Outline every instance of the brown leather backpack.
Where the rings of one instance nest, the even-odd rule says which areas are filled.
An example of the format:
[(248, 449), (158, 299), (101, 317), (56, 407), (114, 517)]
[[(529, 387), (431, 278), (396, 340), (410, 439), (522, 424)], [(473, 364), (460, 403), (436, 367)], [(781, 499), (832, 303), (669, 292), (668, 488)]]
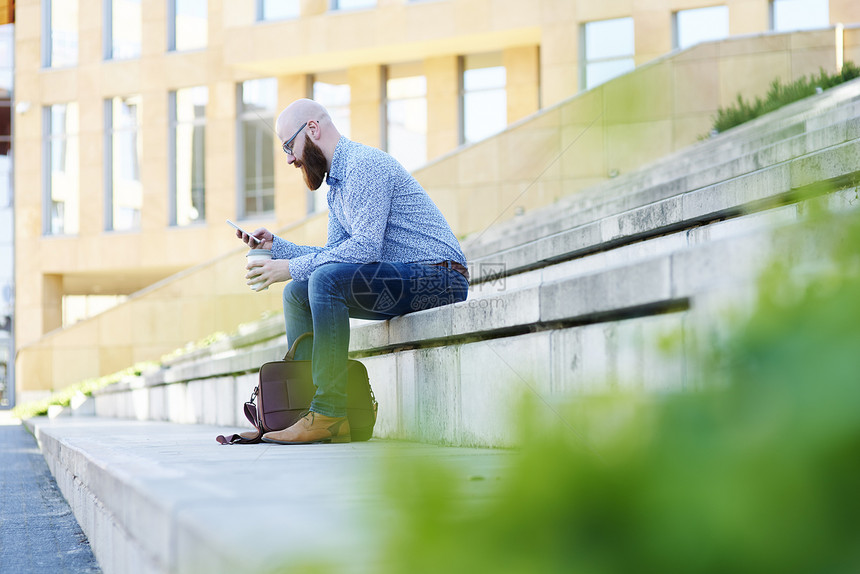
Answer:
[[(215, 439), (222, 444), (256, 444), (262, 442), (263, 433), (281, 430), (294, 424), (309, 408), (316, 391), (312, 381), (311, 362), (293, 359), (299, 343), (314, 334), (309, 332), (298, 337), (293, 343), (283, 360), (265, 363), (260, 368), (258, 384), (244, 408), (245, 417), (258, 429), (254, 438), (245, 438), (238, 434), (227, 437), (220, 435)], [(347, 387), (347, 413), (352, 441), (365, 441), (371, 438), (377, 417), (378, 405), (369, 382), (367, 371), (363, 364), (356, 360), (348, 360)]]

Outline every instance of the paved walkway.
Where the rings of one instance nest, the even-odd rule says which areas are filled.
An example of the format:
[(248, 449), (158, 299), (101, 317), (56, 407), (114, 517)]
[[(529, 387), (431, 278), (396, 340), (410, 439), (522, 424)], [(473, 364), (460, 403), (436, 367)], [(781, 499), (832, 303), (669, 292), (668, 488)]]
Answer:
[(0, 574), (22, 574), (101, 573), (93, 554), (88, 541), (59, 490), (32, 435), (6, 411), (0, 411)]
[(81, 417), (62, 417), (54, 419), (32, 419), (26, 423), (39, 435), (44, 455), (56, 465), (57, 480), (63, 490), (73, 493), (72, 506), (105, 571), (139, 574), (202, 572), (209, 574), (229, 574), (270, 571), (271, 567), (287, 563), (302, 572), (302, 566), (323, 564), (339, 574), (376, 574), (396, 504), (390, 493), (392, 464), (414, 461), (424, 470), (430, 465), (448, 467), (462, 489), (455, 495), (474, 502), (494, 494), (503, 483), (501, 471), (510, 464), (512, 453), (504, 450), (456, 448), (383, 440), (343, 444), (286, 446), (279, 445), (219, 446), (214, 436), (238, 430), (224, 427)]

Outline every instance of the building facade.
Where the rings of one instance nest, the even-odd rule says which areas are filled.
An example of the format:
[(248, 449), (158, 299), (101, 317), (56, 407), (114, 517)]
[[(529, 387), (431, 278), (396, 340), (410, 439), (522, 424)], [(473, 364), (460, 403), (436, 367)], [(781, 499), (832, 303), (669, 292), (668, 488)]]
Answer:
[(15, 355), (14, 340), (14, 250), (13, 246), (14, 226), (12, 183), (12, 114), (14, 50), (14, 27), (11, 9), (9, 5), (0, 4), (0, 409), (10, 407), (14, 402), (14, 359)]
[[(510, 124), (667, 53), (709, 39), (860, 21), (860, 4), (853, 0), (653, 0), (645, 3), (628, 0), (164, 0), (18, 0), (15, 9), (15, 148), (14, 171), (16, 348), (28, 347), (49, 333), (124, 301), (131, 294), (236, 247), (227, 217), (246, 228), (286, 226), (324, 208), (324, 193), (305, 190), (299, 172), (287, 168), (272, 128), (278, 112), (297, 97), (314, 97), (331, 109), (336, 125), (352, 139), (388, 150), (412, 170), (505, 129)], [(100, 357), (102, 373), (131, 365), (131, 353)], [(50, 380), (19, 380), (19, 387), (33, 391), (53, 389)]]

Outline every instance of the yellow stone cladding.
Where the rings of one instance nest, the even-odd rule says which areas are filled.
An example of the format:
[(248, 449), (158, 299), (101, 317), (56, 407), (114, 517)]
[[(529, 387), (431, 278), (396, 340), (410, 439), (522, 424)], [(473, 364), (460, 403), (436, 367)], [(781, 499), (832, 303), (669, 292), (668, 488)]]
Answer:
[[(166, 2), (143, 0), (142, 57), (127, 62), (102, 60), (102, 0), (79, 0), (79, 64), (69, 69), (41, 69), (41, 0), (17, 1), (15, 102), (28, 102), (29, 110), (15, 115), (16, 310), (17, 387), (25, 391), (62, 388), (81, 379), (110, 373), (141, 360), (150, 360), (218, 330), (226, 331), (280, 307), (279, 288), (262, 294), (250, 293), (242, 281), (243, 251), (223, 221), (237, 216), (237, 83), (259, 77), (277, 77), (279, 108), (308, 93), (308, 75), (344, 70), (351, 88), (351, 137), (377, 147), (382, 141), (383, 66), (417, 61), (422, 67), (428, 84), (428, 164), (415, 172), (461, 237), (514, 214), (516, 208), (532, 209), (599, 182), (613, 172), (626, 172), (691, 143), (708, 131), (713, 113), (742, 93), (749, 97), (763, 93), (774, 76), (789, 80), (820, 69), (836, 70), (835, 30), (768, 35), (767, 0), (728, 0), (731, 35), (745, 35), (671, 54), (671, 12), (713, 4), (706, 0), (603, 0), (441, 0), (430, 2), (380, 0), (376, 9), (330, 12), (328, 0), (302, 0), (299, 20), (255, 23), (253, 1), (209, 0), (208, 49), (185, 53), (166, 53)], [(168, 226), (168, 92), (201, 84), (209, 89), (206, 122), (206, 224), (182, 228)], [(104, 232), (104, 100), (133, 93), (142, 95), (143, 207), (139, 232)], [(42, 109), (48, 105), (75, 101), (80, 105), (80, 232), (74, 237), (42, 236)], [(459, 55), (499, 52), (508, 71), (508, 130), (485, 141), (458, 149)], [(632, 15), (636, 26), (636, 71), (579, 95), (579, 32), (583, 22)], [(276, 155), (274, 215), (240, 223), (246, 227), (279, 229), (297, 243), (324, 243), (325, 215), (306, 216), (305, 189), (299, 174)], [(129, 293), (130, 300), (116, 308), (66, 329), (60, 329), (63, 294)], [(860, 22), (857, 0), (830, 0), (830, 22)], [(860, 61), (860, 29), (847, 25), (843, 33), (845, 59)]]

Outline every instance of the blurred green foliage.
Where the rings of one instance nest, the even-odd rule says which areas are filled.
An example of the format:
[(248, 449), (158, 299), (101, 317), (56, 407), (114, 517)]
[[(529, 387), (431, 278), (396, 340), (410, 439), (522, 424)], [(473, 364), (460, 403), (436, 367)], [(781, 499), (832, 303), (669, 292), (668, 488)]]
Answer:
[(128, 376), (138, 376), (145, 370), (155, 365), (150, 362), (141, 362), (121, 371), (100, 377), (91, 378), (54, 392), (47, 398), (20, 404), (12, 409), (12, 416), (22, 420), (38, 416), (46, 415), (50, 406), (57, 405), (65, 407), (70, 405), (72, 398), (79, 393), (90, 397), (94, 391), (115, 383)]
[[(551, 412), (545, 405), (531, 405), (522, 423), (523, 445), (498, 481), (474, 482), (433, 460), (396, 461), (386, 483), (398, 510), (390, 521), (382, 571), (394, 573), (684, 573), (860, 573), (860, 293), (860, 218), (856, 215), (817, 215), (804, 227), (784, 237), (787, 256), (774, 264), (760, 281), (757, 307), (738, 331), (699, 358), (704, 380), (690, 386), (699, 390), (658, 396), (581, 398)], [(610, 432), (594, 432), (604, 413), (626, 413), (613, 419)], [(813, 254), (813, 271), (792, 256)], [(586, 445), (568, 426), (578, 427), (592, 444)], [(596, 423), (586, 423), (586, 411)]]
[(860, 76), (860, 68), (851, 62), (845, 62), (840, 73), (836, 74), (829, 74), (822, 68), (817, 76), (813, 75), (802, 77), (791, 83), (784, 84), (778, 79), (773, 81), (764, 99), (758, 97), (752, 102), (748, 102), (738, 93), (736, 103), (726, 108), (720, 108), (714, 120), (713, 129), (718, 132), (722, 132), (772, 111), (793, 102), (815, 94), (817, 88), (825, 90)]
[[(141, 375), (145, 370), (160, 368), (163, 363), (211, 346), (236, 335), (243, 329), (252, 328), (256, 322), (239, 324), (235, 331), (229, 334), (221, 331), (217, 331), (195, 342), (190, 342), (161, 357), (158, 362), (148, 361), (138, 363), (120, 371), (108, 375), (86, 379), (62, 389), (54, 391), (47, 398), (23, 403), (12, 409), (13, 416), (22, 420), (38, 416), (46, 415), (50, 406), (57, 405), (65, 407), (69, 405), (73, 397), (80, 393), (90, 397), (94, 391), (118, 382), (125, 377)], [(266, 319), (275, 315), (279, 315), (279, 311), (266, 311), (261, 314), (261, 319)]]

